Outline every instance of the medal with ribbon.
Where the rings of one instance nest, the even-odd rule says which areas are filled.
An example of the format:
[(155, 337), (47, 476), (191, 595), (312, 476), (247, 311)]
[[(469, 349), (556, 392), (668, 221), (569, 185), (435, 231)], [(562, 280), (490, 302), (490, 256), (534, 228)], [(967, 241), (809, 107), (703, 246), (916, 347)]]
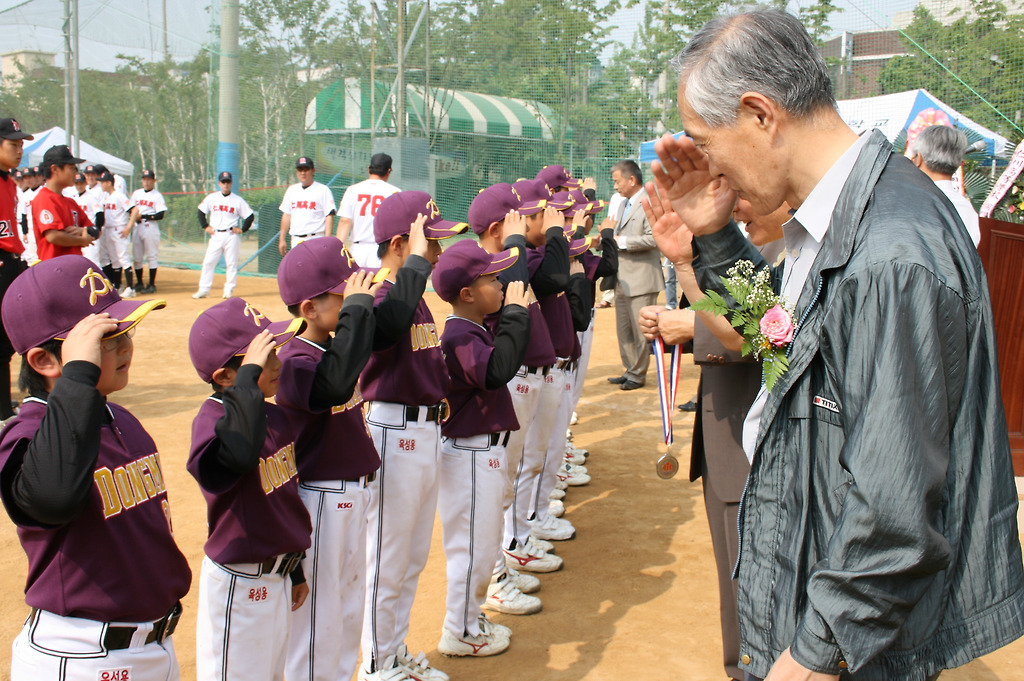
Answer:
[[(659, 337), (653, 341), (660, 402), (661, 417), (666, 448), (674, 443), (672, 420), (675, 407), (682, 353), (682, 348), (679, 344), (671, 346), (671, 360), (666, 369), (665, 354), (666, 347), (663, 338)], [(656, 472), (661, 479), (668, 479), (674, 477), (678, 471), (679, 465), (678, 460), (666, 450), (666, 453), (659, 458), (656, 464)]]

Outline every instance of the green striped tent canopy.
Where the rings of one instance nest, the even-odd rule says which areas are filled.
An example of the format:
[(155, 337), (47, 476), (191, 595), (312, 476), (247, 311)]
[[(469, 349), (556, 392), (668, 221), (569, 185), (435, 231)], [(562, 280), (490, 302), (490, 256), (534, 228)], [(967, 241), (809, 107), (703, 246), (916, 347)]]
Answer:
[[(554, 111), (548, 106), (538, 102), (471, 92), (432, 88), (415, 85), (406, 85), (406, 107), (407, 129), (422, 128), (427, 122), (426, 111), (430, 111), (429, 127), (433, 131), (446, 131), (497, 137), (554, 140), (557, 123)], [(373, 120), (369, 81), (356, 78), (346, 78), (334, 82), (326, 87), (308, 104), (306, 112), (306, 131), (331, 132), (345, 132), (378, 130), (394, 127), (393, 106), (390, 102), (381, 117), (381, 111), (388, 100), (390, 83), (376, 82), (372, 105), (378, 120)]]

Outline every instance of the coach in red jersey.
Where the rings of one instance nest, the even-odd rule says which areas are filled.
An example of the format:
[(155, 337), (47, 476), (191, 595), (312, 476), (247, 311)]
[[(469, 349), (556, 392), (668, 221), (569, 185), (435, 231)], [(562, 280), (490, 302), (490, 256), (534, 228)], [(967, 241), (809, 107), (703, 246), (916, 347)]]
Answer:
[[(22, 131), (17, 121), (12, 118), (1, 118), (0, 123), (0, 299), (7, 290), (11, 283), (27, 266), (19, 255), (26, 250), (17, 232), (17, 185), (11, 174), (21, 163), (24, 140), (33, 140), (32, 136)], [(14, 352), (6, 331), (0, 327), (0, 359), (6, 369), (0, 369), (0, 421), (5, 421), (14, 415), (10, 393), (10, 361)]]
[(63, 189), (73, 185), (77, 169), (76, 165), (84, 160), (74, 156), (66, 145), (59, 145), (50, 148), (45, 152), (41, 166), (45, 182), (32, 201), (33, 226), (39, 260), (45, 260), (62, 255), (74, 254), (81, 255), (81, 247), (90, 245), (95, 239), (84, 229), (93, 225), (92, 221), (73, 199), (63, 196)]

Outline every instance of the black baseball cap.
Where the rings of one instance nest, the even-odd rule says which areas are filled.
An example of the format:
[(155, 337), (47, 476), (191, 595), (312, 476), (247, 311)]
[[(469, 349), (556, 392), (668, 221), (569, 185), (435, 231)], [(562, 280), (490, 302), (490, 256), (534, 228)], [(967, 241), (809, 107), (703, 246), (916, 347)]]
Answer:
[(75, 174), (74, 183), (85, 183), (86, 181), (84, 175), (80, 172)]
[(50, 148), (44, 154), (41, 166), (44, 168), (48, 168), (53, 165), (62, 165), (83, 163), (84, 159), (78, 158), (73, 155), (69, 147), (65, 145), (58, 145)]
[(96, 166), (90, 164), (84, 167), (83, 174), (99, 174), (99, 171)]
[(0, 121), (0, 138), (12, 140), (34, 140), (33, 136), (22, 131), (20, 126), (16, 119), (12, 118), (2, 118)]
[(315, 170), (315, 165), (312, 159), (306, 156), (302, 156), (298, 158), (295, 166), (297, 169), (307, 167)]
[(218, 182), (232, 182), (233, 180), (232, 174), (228, 171), (222, 171), (218, 177)]
[(155, 172), (151, 169), (143, 169), (141, 176), (143, 179), (155, 179)]
[(98, 163), (94, 165), (95, 173), (101, 174), (109, 172), (105, 165), (101, 164), (102, 163)]
[(114, 178), (112, 174), (108, 172), (102, 172), (98, 178), (100, 182), (107, 182), (114, 183)]

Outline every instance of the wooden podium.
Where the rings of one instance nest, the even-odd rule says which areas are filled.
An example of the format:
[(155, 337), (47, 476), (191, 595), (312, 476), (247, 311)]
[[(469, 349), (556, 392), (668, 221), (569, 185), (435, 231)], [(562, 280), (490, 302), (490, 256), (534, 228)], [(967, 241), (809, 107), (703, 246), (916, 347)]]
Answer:
[(987, 276), (994, 315), (1002, 395), (1006, 416), (1015, 476), (1024, 476), (1024, 225), (985, 218), (980, 218), (981, 237), (979, 251)]

